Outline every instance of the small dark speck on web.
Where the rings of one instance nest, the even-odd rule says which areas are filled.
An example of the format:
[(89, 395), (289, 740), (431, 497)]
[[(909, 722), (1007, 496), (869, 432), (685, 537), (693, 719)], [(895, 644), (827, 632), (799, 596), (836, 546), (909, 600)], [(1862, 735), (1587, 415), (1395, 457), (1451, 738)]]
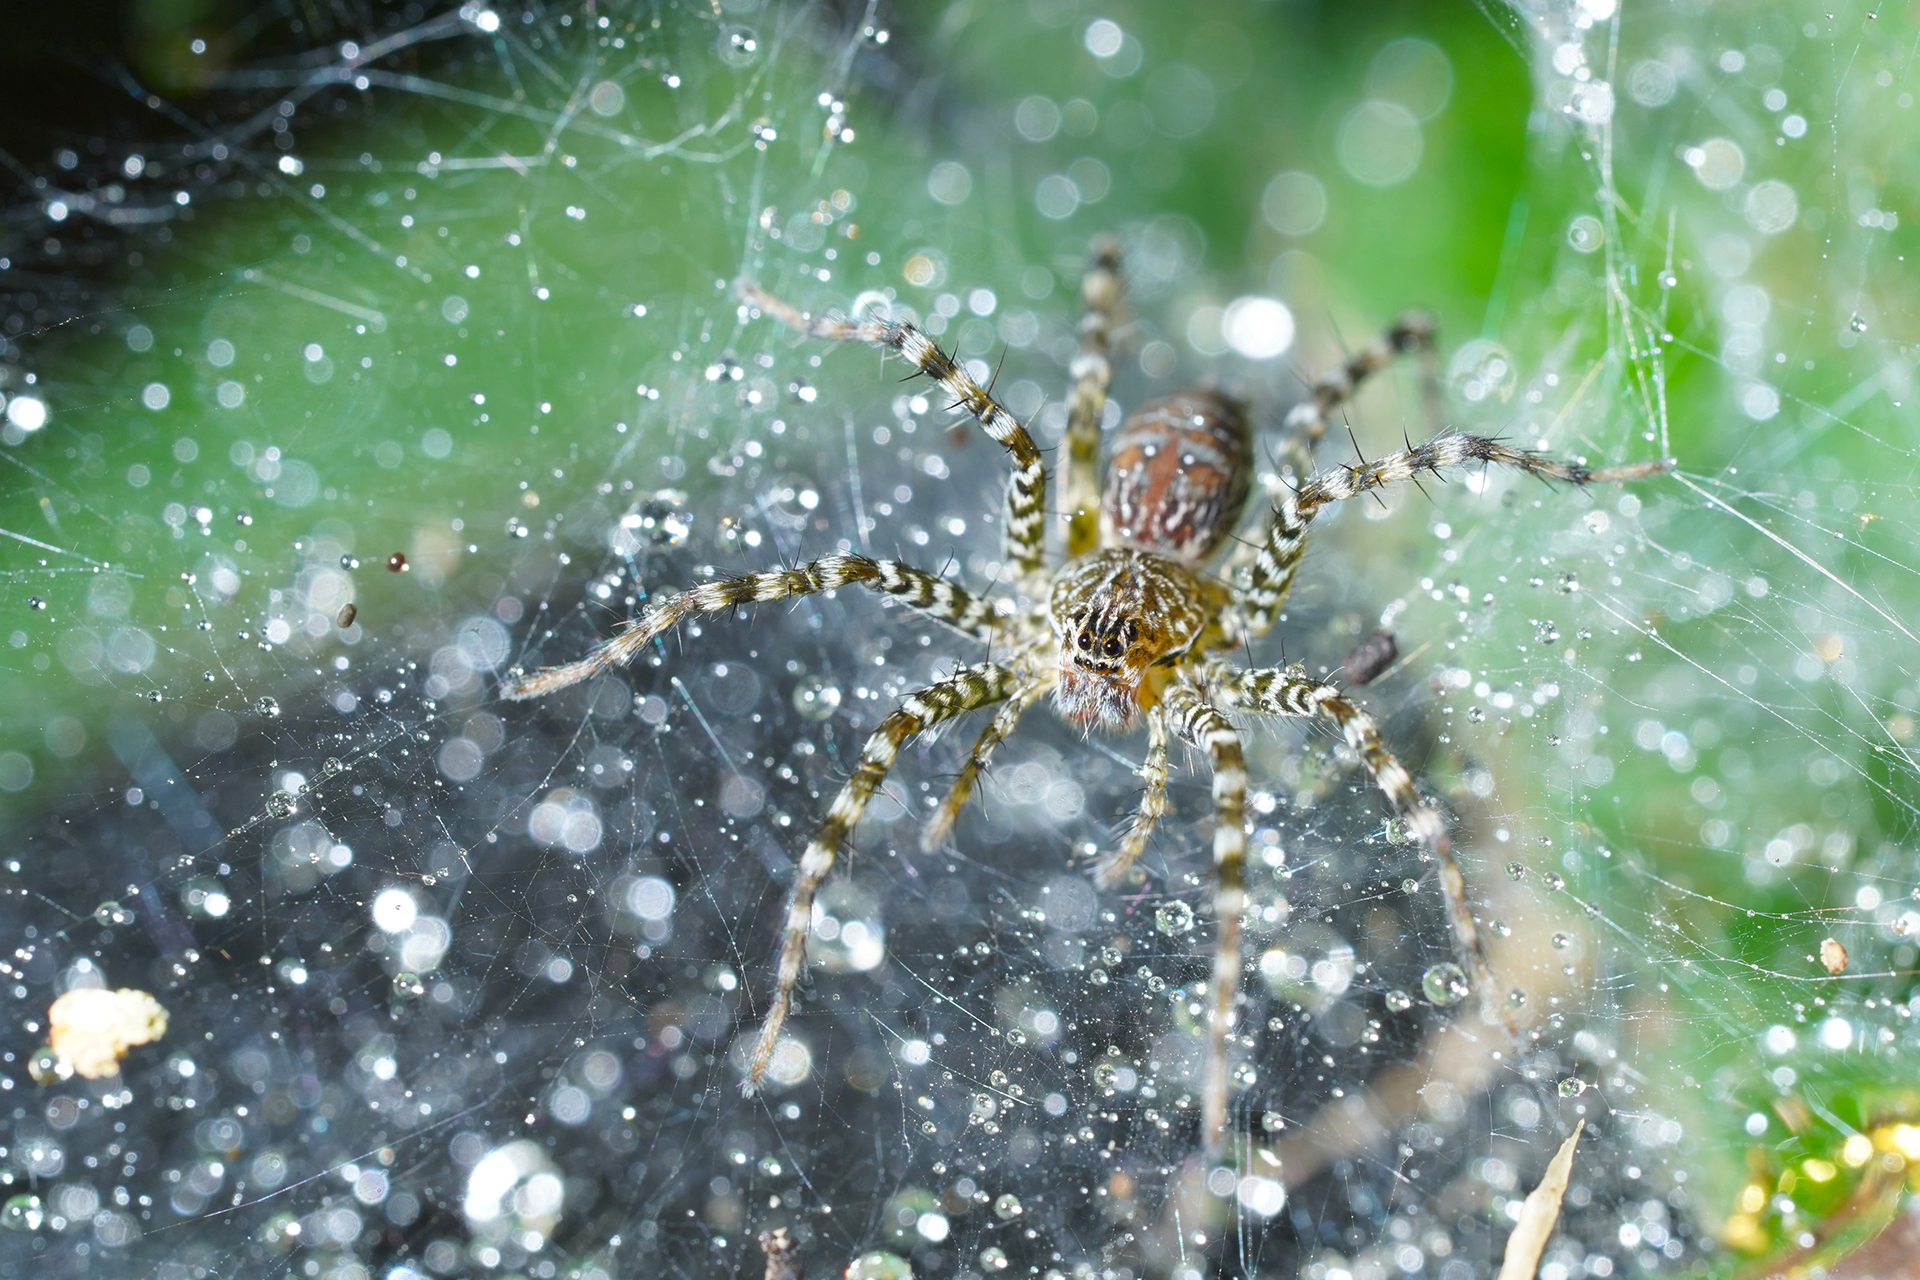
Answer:
[(405, 572), (408, 568), (408, 561), (404, 553), (396, 552), (387, 557), (386, 566), (389, 571), (395, 573)]
[(1391, 632), (1376, 630), (1361, 639), (1342, 662), (1341, 673), (1348, 684), (1355, 686), (1364, 685), (1375, 679), (1393, 663), (1397, 656), (1397, 647)]

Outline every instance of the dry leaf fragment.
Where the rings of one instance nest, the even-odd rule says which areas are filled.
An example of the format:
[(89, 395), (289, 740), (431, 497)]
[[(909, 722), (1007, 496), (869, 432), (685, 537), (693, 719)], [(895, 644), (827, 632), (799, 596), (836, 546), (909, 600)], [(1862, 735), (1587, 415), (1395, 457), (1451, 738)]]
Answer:
[(1509, 1236), (1498, 1280), (1531, 1280), (1536, 1275), (1541, 1255), (1557, 1224), (1562, 1198), (1567, 1188), (1575, 1147), (1585, 1127), (1583, 1119), (1553, 1158), (1541, 1182), (1526, 1198), (1519, 1218)]
[(133, 989), (79, 988), (60, 995), (49, 1008), (49, 1048), (83, 1078), (97, 1079), (118, 1075), (120, 1059), (130, 1047), (151, 1042), (164, 1035), (168, 1025), (168, 1013), (150, 993)]

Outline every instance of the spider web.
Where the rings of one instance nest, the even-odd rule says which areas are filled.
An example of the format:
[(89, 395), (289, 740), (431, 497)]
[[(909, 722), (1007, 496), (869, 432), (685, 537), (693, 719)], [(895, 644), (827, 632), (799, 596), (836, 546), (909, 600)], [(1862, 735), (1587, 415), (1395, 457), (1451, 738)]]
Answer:
[[(1909, 310), (1900, 264), (1913, 33), (1875, 9), (1525, 6), (1426, 28), (1344, 26), (1336, 40), (1222, 6), (1185, 18), (1057, 1), (915, 14), (726, 1), (716, 6), (265, 10), (243, 34), (177, 31), (143, 142), (105, 133), (26, 159), (6, 261), (7, 705), (8, 1124), (0, 1263), (11, 1274), (414, 1276), (758, 1273), (757, 1232), (787, 1226), (814, 1274), (1386, 1277), (1491, 1275), (1521, 1197), (1576, 1119), (1589, 1127), (1544, 1277), (1722, 1269), (1743, 1255), (1823, 1250), (1890, 1204), (1846, 1142), (1910, 1118), (1914, 716)], [(1391, 630), (1401, 658), (1363, 694), (1455, 826), (1493, 962), (1536, 1035), (1506, 1046), (1448, 992), (1451, 947), (1432, 871), (1332, 740), (1284, 729), (1251, 734), (1253, 889), (1231, 1159), (1216, 1170), (1192, 1160), (1210, 916), (1205, 778), (1184, 767), (1141, 881), (1103, 896), (1083, 872), (1125, 825), (1142, 742), (1083, 738), (1036, 707), (947, 848), (922, 851), (918, 827), (960, 764), (970, 729), (907, 751), (823, 899), (812, 977), (767, 1097), (736, 1093), (795, 856), (892, 700), (979, 652), (941, 629), (847, 592), (688, 625), (641, 663), (534, 705), (494, 702), (494, 672), (573, 658), (662, 590), (846, 547), (996, 582), (1002, 457), (872, 352), (820, 349), (741, 314), (731, 284), (745, 273), (809, 308), (904, 307), (1056, 445), (1086, 241), (1107, 228), (1127, 241), (1131, 319), (1117, 353), (1116, 406), (1218, 375), (1275, 423), (1302, 385), (1412, 302), (1443, 317), (1442, 421), (1599, 462), (1674, 457), (1673, 475), (1618, 491), (1567, 492), (1480, 474), (1328, 514), (1287, 621), (1252, 659), (1333, 671), (1366, 632)], [(109, 1081), (38, 1076), (51, 998), (95, 984), (152, 990), (171, 1028)], [(1361, 395), (1350, 447), (1382, 453), (1435, 419), (1416, 370)], [(1492, 220), (1479, 265), (1440, 263), (1449, 220)], [(1532, 114), (1489, 111), (1472, 67), (1498, 59)]]

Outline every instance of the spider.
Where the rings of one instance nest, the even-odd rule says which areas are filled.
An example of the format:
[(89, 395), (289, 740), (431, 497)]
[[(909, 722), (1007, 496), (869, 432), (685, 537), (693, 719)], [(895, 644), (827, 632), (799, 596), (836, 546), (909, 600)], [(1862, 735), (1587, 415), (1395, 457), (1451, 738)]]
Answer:
[[(687, 617), (856, 585), (887, 595), (990, 646), (995, 656), (907, 694), (874, 731), (798, 865), (778, 949), (775, 985), (746, 1067), (744, 1093), (761, 1086), (803, 974), (814, 896), (906, 743), (977, 708), (997, 707), (926, 830), (928, 846), (942, 842), (996, 750), (1033, 704), (1051, 692), (1058, 713), (1089, 730), (1145, 725), (1144, 790), (1125, 838), (1095, 866), (1096, 883), (1110, 889), (1126, 876), (1166, 812), (1171, 742), (1177, 738), (1205, 753), (1212, 771), (1215, 940), (1201, 1099), (1201, 1145), (1211, 1155), (1223, 1147), (1229, 1097), (1226, 1052), (1242, 970), (1245, 769), (1240, 734), (1227, 713), (1320, 720), (1340, 732), (1398, 819), (1436, 861), (1454, 942), (1490, 1021), (1514, 1026), (1499, 1000), (1443, 817), (1384, 742), (1375, 719), (1334, 685), (1295, 666), (1247, 669), (1224, 657), (1271, 630), (1294, 582), (1313, 519), (1330, 505), (1393, 484), (1478, 463), (1513, 467), (1542, 478), (1581, 485), (1637, 479), (1665, 469), (1662, 461), (1596, 469), (1457, 432), (1376, 459), (1317, 472), (1277, 491), (1252, 555), (1243, 564), (1214, 565), (1238, 526), (1253, 483), (1253, 436), (1247, 407), (1209, 384), (1143, 404), (1114, 431), (1101, 487), (1100, 437), (1110, 375), (1109, 347), (1122, 297), (1119, 242), (1101, 237), (1084, 280), (1059, 501), (1065, 516), (1064, 554), (1051, 562), (1047, 550), (1047, 463), (1024, 425), (918, 327), (899, 319), (815, 317), (743, 280), (737, 287), (746, 315), (765, 314), (812, 338), (874, 344), (936, 382), (1007, 451), (1014, 469), (1005, 496), (1003, 552), (1015, 598), (979, 596), (945, 578), (897, 561), (841, 552), (800, 565), (715, 580), (665, 598), (579, 661), (530, 673), (511, 671), (500, 688), (505, 699), (537, 698), (628, 662)], [(1406, 313), (1377, 340), (1318, 381), (1283, 420), (1289, 447), (1304, 461), (1359, 383), (1401, 353), (1431, 354), (1434, 327), (1422, 313)]]

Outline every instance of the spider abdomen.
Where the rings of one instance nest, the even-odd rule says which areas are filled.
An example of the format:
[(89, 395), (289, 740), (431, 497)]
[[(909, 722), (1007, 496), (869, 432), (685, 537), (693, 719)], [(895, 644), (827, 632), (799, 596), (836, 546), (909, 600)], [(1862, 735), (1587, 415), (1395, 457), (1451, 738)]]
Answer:
[(1204, 563), (1234, 527), (1247, 498), (1251, 475), (1251, 441), (1247, 418), (1241, 405), (1213, 389), (1197, 388), (1143, 405), (1122, 424), (1112, 451), (1102, 503), (1103, 543), (1118, 543), (1151, 551), (1193, 567)]

